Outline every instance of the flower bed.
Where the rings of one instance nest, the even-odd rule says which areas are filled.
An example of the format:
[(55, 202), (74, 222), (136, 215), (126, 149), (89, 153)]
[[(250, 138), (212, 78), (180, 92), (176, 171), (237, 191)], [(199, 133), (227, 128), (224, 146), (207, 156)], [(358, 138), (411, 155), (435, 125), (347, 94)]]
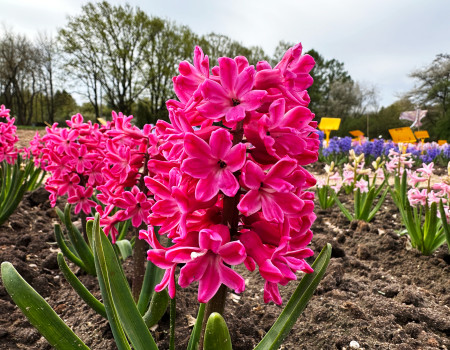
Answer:
[[(423, 256), (414, 250), (407, 250), (407, 237), (397, 237), (396, 231), (401, 229), (399, 215), (389, 197), (375, 218), (370, 224), (349, 223), (336, 206), (327, 210), (317, 210), (318, 218), (313, 227), (314, 235), (311, 248), (316, 252), (327, 242), (333, 242), (333, 256), (326, 275), (304, 313), (297, 322), (284, 345), (285, 349), (348, 349), (351, 341), (357, 341), (363, 349), (442, 349), (444, 345), (450, 348), (450, 300), (448, 282), (450, 278), (450, 257), (444, 244), (432, 257)], [(57, 220), (48, 200), (48, 194), (41, 189), (26, 196), (16, 212), (10, 217), (9, 225), (0, 226), (0, 259), (11, 261), (24, 276), (48, 301), (57, 312), (92, 349), (115, 349), (114, 343), (106, 321), (90, 309), (69, 286), (57, 266), (52, 222)], [(235, 350), (252, 348), (267, 331), (282, 309), (274, 304), (264, 305), (262, 298), (263, 280), (241, 268), (238, 272), (248, 281), (246, 290), (240, 295), (232, 294), (228, 295), (225, 319), (236, 319), (229, 327)], [(0, 285), (0, 349), (50, 349), (49, 345), (28, 322)], [(197, 311), (195, 284), (178, 292), (177, 313), (177, 349), (184, 349)], [(169, 317), (167, 312), (160, 324), (152, 333), (162, 349), (168, 348)], [(93, 277), (79, 273), (79, 278), (100, 297)], [(280, 287), (283, 299), (288, 299), (296, 285)], [(342, 201), (353, 201), (349, 196)]]

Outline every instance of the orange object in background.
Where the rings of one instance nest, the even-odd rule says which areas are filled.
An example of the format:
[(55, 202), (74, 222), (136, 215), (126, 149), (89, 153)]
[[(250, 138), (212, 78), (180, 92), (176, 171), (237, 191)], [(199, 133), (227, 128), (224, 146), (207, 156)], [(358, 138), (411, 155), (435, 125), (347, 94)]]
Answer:
[(364, 133), (362, 131), (358, 130), (353, 130), (348, 132), (354, 137), (353, 141), (359, 141), (360, 145), (361, 144), (364, 137)]
[(397, 128), (389, 129), (389, 132), (391, 136), (393, 141), (396, 143), (412, 143), (416, 142), (416, 139), (410, 127), (403, 127), (401, 128)]
[(438, 140), (438, 145), (442, 145), (447, 144), (447, 140)]
[(429, 134), (428, 131), (424, 130), (420, 130), (422, 131), (415, 131), (414, 134), (417, 139), (419, 139), (423, 140), (427, 138), (429, 138)]

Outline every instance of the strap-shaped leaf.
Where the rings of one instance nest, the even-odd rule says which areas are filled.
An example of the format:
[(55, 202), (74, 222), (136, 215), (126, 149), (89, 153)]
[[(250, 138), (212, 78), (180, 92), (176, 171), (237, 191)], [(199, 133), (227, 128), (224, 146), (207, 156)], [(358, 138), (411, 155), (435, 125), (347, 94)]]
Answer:
[(60, 224), (55, 224), (54, 227), (55, 237), (59, 247), (65, 256), (75, 264), (84, 270), (85, 270), (85, 266), (82, 260), (69, 249), (64, 240), (63, 234), (61, 228)]
[(388, 192), (388, 188), (387, 187), (385, 191), (383, 194), (380, 198), (378, 202), (371, 212), (370, 213), (368, 217), (367, 222), (370, 222), (374, 217), (381, 207), (381, 206), (384, 202)]
[(204, 315), (206, 304), (204, 303), (200, 303), (199, 310), (197, 316), (197, 318), (188, 343), (187, 350), (197, 350), (199, 345), (200, 335), (201, 337), (201, 331)]
[(86, 270), (85, 271), (90, 274), (95, 276), (96, 272), (93, 254), (88, 244), (85, 240), (80, 232), (72, 223), (70, 214), (71, 208), (71, 204), (66, 204), (64, 212), (64, 216), (65, 220), (64, 222), (66, 227), (68, 231), (69, 236), (80, 258), (83, 262), (85, 266)]
[(123, 240), (117, 240), (115, 243), (115, 244), (118, 248), (122, 259), (125, 260), (130, 256), (131, 256), (133, 252), (132, 247), (130, 241), (126, 239), (121, 239)]
[(312, 265), (314, 272), (310, 274), (306, 274), (302, 279), (286, 306), (274, 324), (254, 350), (274, 350), (279, 348), (285, 338), (308, 303), (324, 274), (331, 258), (331, 245), (327, 244), (323, 249)]
[(104, 305), (94, 297), (69, 268), (65, 261), (62, 253), (58, 253), (57, 260), (60, 268), (63, 274), (66, 279), (77, 293), (92, 309), (105, 318), (107, 318), (106, 311)]
[(78, 337), (61, 319), (50, 306), (20, 275), (15, 269), (11, 263), (7, 262), (3, 262), (1, 266), (1, 271), (3, 284), (13, 300), (22, 311), (34, 327), (46, 338), (50, 345), (57, 349), (64, 350), (81, 349), (90, 350)]
[(334, 192), (333, 197), (334, 199), (336, 204), (337, 204), (341, 211), (347, 218), (350, 221), (354, 220), (354, 218), (350, 213), (339, 200), (336, 194)]
[(162, 317), (167, 309), (169, 302), (170, 298), (168, 294), (167, 290), (162, 290), (164, 291), (154, 293), (151, 300), (150, 305), (147, 311), (144, 315), (143, 318), (148, 328), (150, 328), (156, 324)]
[(99, 217), (96, 213), (96, 221), (94, 225), (94, 241), (95, 249), (105, 282), (108, 286), (111, 293), (111, 299), (121, 324), (135, 350), (158, 350), (157, 346), (135, 304), (127, 281), (111, 243), (104, 233), (100, 229), (98, 223)]
[(203, 350), (232, 350), (231, 340), (228, 328), (224, 319), (219, 313), (213, 312), (209, 317), (206, 325), (203, 346)]
[(444, 234), (445, 232), (445, 237), (446, 239), (449, 252), (450, 252), (450, 226), (447, 221), (443, 203), (441, 199), (439, 206), (439, 208), (442, 224)]
[(355, 212), (355, 214), (356, 218), (362, 220), (367, 221), (375, 196), (375, 188), (371, 188), (373, 189), (370, 189), (367, 195), (362, 202), (362, 208), (360, 208), (359, 216), (359, 218)]
[(131, 350), (131, 348), (126, 337), (124, 330), (121, 324), (115, 307), (113, 301), (103, 250), (96, 244), (100, 239), (101, 232), (100, 234), (99, 220), (99, 216), (97, 213), (93, 224), (88, 224), (87, 227), (91, 225), (93, 234), (93, 242), (94, 259), (100, 288), (108, 320), (117, 346), (119, 350)]

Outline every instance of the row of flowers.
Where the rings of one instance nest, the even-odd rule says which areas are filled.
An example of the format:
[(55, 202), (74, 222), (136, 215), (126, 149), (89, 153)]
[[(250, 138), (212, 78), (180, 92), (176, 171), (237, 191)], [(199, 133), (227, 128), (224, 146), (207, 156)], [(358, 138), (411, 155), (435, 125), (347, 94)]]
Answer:
[(349, 151), (353, 149), (356, 155), (364, 154), (366, 159), (375, 159), (379, 157), (386, 159), (391, 149), (397, 152), (405, 152), (410, 154), (415, 164), (418, 165), (424, 163), (428, 164), (432, 162), (438, 162), (445, 165), (450, 159), (450, 145), (446, 144), (440, 145), (435, 142), (430, 142), (411, 144), (396, 144), (390, 140), (376, 139), (372, 141), (366, 140), (357, 141), (349, 137), (331, 137), (328, 146), (324, 140), (323, 131), (318, 131), (320, 139), (320, 156), (319, 160), (329, 164), (332, 161), (339, 163), (348, 161)]
[[(448, 175), (441, 178), (434, 176), (434, 163), (424, 164), (416, 170), (411, 169), (414, 163), (413, 154), (400, 152), (391, 147), (385, 161), (380, 157), (371, 163), (371, 167), (366, 167), (364, 154), (357, 155), (353, 148), (349, 152), (350, 163), (345, 163), (342, 167), (336, 166), (334, 162), (325, 166), (325, 177), (318, 180), (317, 185), (317, 193), (320, 206), (325, 209), (337, 204), (346, 217), (350, 220), (358, 220), (371, 221), (375, 216), (389, 193), (399, 210), (406, 233), (410, 236), (412, 245), (423, 253), (428, 255), (440, 247), (446, 240), (450, 251), (450, 237), (448, 231), (448, 223), (450, 219), (449, 201), (450, 197), (450, 161), (448, 165)], [(354, 194), (354, 205), (352, 210), (342, 204), (338, 197), (344, 194)]]

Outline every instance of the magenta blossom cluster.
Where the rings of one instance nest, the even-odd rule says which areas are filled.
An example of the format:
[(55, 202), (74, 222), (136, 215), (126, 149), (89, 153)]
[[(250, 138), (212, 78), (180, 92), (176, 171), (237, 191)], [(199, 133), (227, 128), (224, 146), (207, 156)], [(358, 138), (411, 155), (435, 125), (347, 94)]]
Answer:
[(59, 127), (57, 123), (46, 129), (46, 135), (41, 139), (36, 135), (30, 148), (30, 153), (36, 153), (42, 150), (42, 156), (40, 160), (42, 166), (50, 175), (46, 182), (46, 188), (50, 193), (51, 204), (55, 206), (57, 198), (64, 195), (68, 195), (68, 202), (75, 206), (74, 212), (77, 214), (82, 211), (87, 215), (91, 214), (91, 210), (95, 208), (101, 215), (100, 223), (107, 235), (111, 232), (113, 243), (118, 235), (116, 224), (130, 219), (133, 226), (138, 227), (143, 223), (148, 224), (149, 210), (154, 203), (152, 198), (148, 196), (148, 191), (143, 180), (143, 176), (149, 174), (145, 171), (147, 162), (151, 156), (156, 155), (156, 137), (151, 132), (152, 128), (149, 124), (142, 130), (131, 124), (132, 116), (125, 116), (121, 113), (112, 112), (112, 120), (101, 126), (90, 121), (85, 122), (81, 114), (74, 115), (70, 121), (66, 121), (68, 128)]
[(10, 117), (10, 110), (6, 109), (4, 105), (0, 105), (0, 162), (5, 160), (9, 164), (13, 164), (17, 158), (18, 150), (15, 146), (19, 139), (16, 133), (17, 127), (14, 125), (15, 119)]
[[(155, 151), (147, 164), (150, 176), (144, 177), (145, 184), (154, 200), (149, 209), (149, 229), (140, 231), (140, 237), (149, 243), (148, 259), (167, 271), (155, 290), (160, 291), (167, 287), (170, 296), (174, 297), (177, 266), (183, 264), (178, 277), (178, 284), (183, 288), (198, 280), (198, 300), (203, 303), (209, 301), (223, 284), (240, 294), (245, 288), (244, 278), (231, 267), (242, 264), (250, 271), (257, 269), (265, 280), (264, 301), (282, 304), (278, 286), (297, 279), (296, 271), (313, 272), (304, 259), (314, 254), (307, 246), (312, 238), (311, 225), (315, 219), (313, 199), (315, 194), (306, 190), (315, 184), (315, 178), (301, 166), (317, 161), (319, 144), (314, 115), (307, 107), (310, 100), (306, 90), (313, 82), (309, 73), (315, 63), (311, 56), (302, 54), (302, 46), (298, 44), (287, 51), (280, 62), (273, 68), (265, 61), (259, 62), (256, 67), (250, 65), (245, 57), (219, 58), (219, 65), (210, 69), (208, 58), (198, 46), (194, 52), (194, 63), (180, 62), (179, 75), (173, 78), (174, 89), (179, 100), (169, 100), (167, 104), (170, 122), (158, 121), (154, 129)], [(159, 235), (166, 235), (173, 243), (169, 246), (160, 244), (154, 226), (159, 226)], [(132, 201), (131, 194), (126, 200)]]
[(102, 170), (104, 157), (104, 137), (98, 125), (90, 122), (84, 123), (82, 115), (78, 114), (72, 117), (70, 121), (65, 121), (70, 128), (62, 128), (56, 123), (46, 129), (46, 133), (42, 139), (45, 145), (42, 158), (44, 170), (50, 173), (50, 177), (46, 181), (46, 190), (50, 192), (50, 200), (53, 207), (59, 196), (67, 195), (69, 203), (75, 204), (75, 213), (83, 212), (89, 215), (92, 207), (96, 206), (96, 202), (91, 199), (95, 188), (104, 182)]

